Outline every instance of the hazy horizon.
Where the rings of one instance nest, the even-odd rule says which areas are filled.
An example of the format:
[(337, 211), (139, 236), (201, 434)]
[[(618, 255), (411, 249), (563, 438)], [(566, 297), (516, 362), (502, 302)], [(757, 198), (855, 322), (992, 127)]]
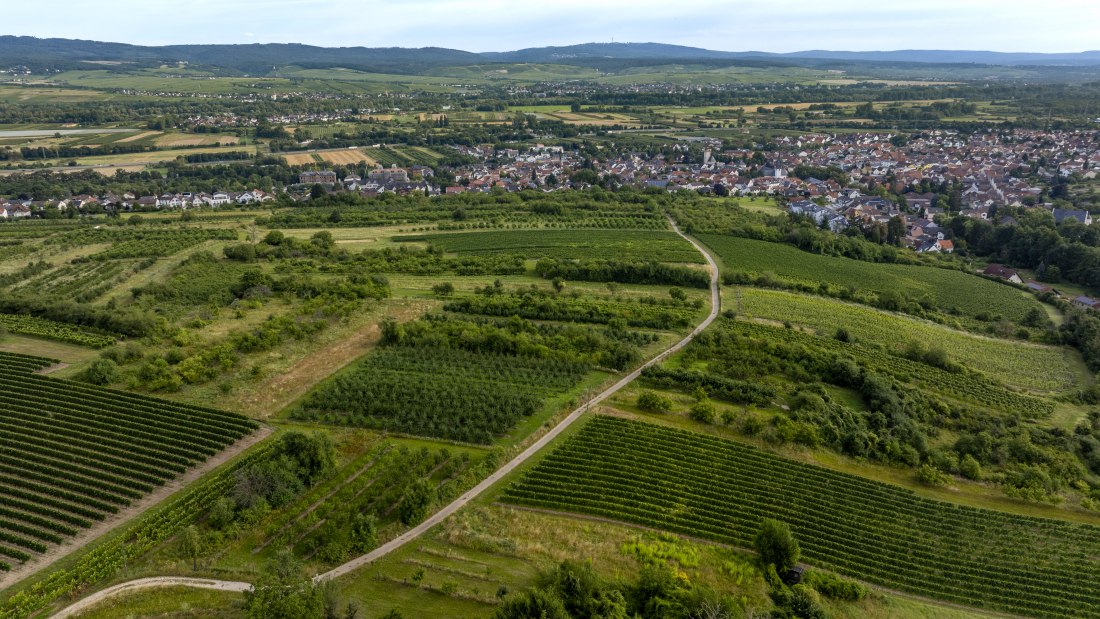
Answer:
[(441, 47), (476, 52), (501, 52), (532, 47), (563, 46), (593, 42), (655, 42), (725, 51), (756, 51), (782, 53), (812, 50), (849, 51), (953, 50), (1019, 53), (1073, 53), (1100, 49), (1100, 3), (1084, 0), (1054, 0), (1039, 5), (1033, 2), (980, 0), (964, 3), (927, 0), (915, 6), (854, 0), (823, 3), (804, 0), (776, 0), (766, 5), (740, 1), (695, 0), (685, 3), (612, 0), (598, 4), (569, 0), (542, 5), (515, 6), (503, 0), (409, 0), (400, 4), (371, 1), (351, 3), (329, 0), (115, 0), (106, 4), (67, 0), (45, 0), (5, 7), (5, 33), (20, 36), (79, 39), (147, 45), (238, 43), (297, 43), (327, 47)]

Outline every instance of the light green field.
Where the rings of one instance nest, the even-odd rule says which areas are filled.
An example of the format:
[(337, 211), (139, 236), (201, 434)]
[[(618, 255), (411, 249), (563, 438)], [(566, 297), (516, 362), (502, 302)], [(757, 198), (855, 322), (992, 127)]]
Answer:
[(723, 293), (723, 303), (726, 308), (739, 308), (739, 316), (778, 322), (786, 321), (814, 329), (823, 334), (831, 334), (844, 327), (856, 340), (903, 352), (910, 342), (942, 347), (949, 358), (1011, 385), (1041, 391), (1069, 389), (1086, 381), (1083, 367), (1076, 353), (1069, 349), (989, 338), (954, 330), (934, 323), (831, 299), (779, 291), (748, 288), (726, 289)]

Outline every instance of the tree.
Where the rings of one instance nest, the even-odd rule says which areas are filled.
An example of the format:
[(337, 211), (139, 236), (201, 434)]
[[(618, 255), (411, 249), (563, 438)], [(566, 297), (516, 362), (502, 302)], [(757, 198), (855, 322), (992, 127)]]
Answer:
[(299, 619), (307, 617), (323, 617), (325, 613), (325, 593), (309, 579), (302, 577), (300, 564), (296, 560), (290, 550), (284, 549), (278, 552), (273, 560), (266, 566), (264, 574), (252, 589), (246, 593), (246, 607), (249, 617), (255, 619)]
[(434, 490), (425, 479), (417, 479), (404, 493), (399, 510), (401, 520), (403, 524), (410, 525), (418, 523), (427, 515), (428, 509), (434, 497)]
[(193, 570), (197, 572), (197, 564), (202, 552), (202, 540), (199, 532), (196, 526), (190, 525), (182, 531), (179, 541), (180, 553), (186, 558), (193, 560)]
[(887, 242), (892, 245), (900, 246), (905, 236), (905, 225), (900, 216), (894, 216), (889, 221), (887, 225)]
[(323, 186), (320, 183), (316, 183), (311, 187), (310, 194), (311, 199), (317, 199), (321, 198), (327, 194)]
[(772, 518), (765, 518), (753, 544), (763, 565), (774, 565), (780, 575), (784, 574), (796, 565), (800, 556), (800, 548), (789, 527), (786, 523)]

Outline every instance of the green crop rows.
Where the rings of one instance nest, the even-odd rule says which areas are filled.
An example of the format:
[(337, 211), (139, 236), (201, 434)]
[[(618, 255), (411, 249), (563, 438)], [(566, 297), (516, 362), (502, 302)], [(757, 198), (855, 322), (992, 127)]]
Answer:
[(817, 286), (824, 283), (843, 288), (895, 294), (919, 300), (928, 298), (935, 307), (972, 316), (983, 314), (1000, 315), (1017, 322), (1021, 321), (1031, 309), (1042, 307), (1033, 297), (1012, 287), (959, 271), (928, 267), (867, 262), (839, 257), (824, 256), (803, 251), (789, 245), (736, 237), (705, 234), (698, 237), (721, 256), (727, 269), (758, 275), (771, 273), (781, 278)]
[(1053, 413), (1054, 407), (1053, 402), (1016, 393), (985, 377), (972, 374), (951, 372), (889, 353), (884, 350), (854, 343), (844, 343), (830, 337), (819, 337), (791, 329), (744, 321), (726, 322), (726, 328), (749, 337), (771, 341), (778, 341), (825, 349), (832, 352), (850, 356), (868, 367), (886, 372), (903, 381), (911, 381), (948, 396), (1005, 411), (1018, 412), (1026, 418), (1041, 418)]
[(115, 337), (82, 329), (73, 325), (27, 315), (0, 314), (0, 324), (12, 333), (28, 335), (97, 348), (109, 346), (115, 343)]
[[(238, 415), (189, 406), (32, 374), (55, 361), (7, 353), (0, 355), (0, 453), (0, 495), (4, 509), (0, 511), (0, 556), (21, 562), (72, 535), (128, 505), (254, 430), (255, 423)], [(0, 570), (11, 570), (11, 564), (0, 560)]]
[(584, 364), (567, 361), (434, 348), (381, 348), (369, 354), (350, 371), (336, 377), (308, 397), (293, 415), (297, 418), (328, 423), (359, 426), (487, 444), (497, 435), (507, 431), (520, 419), (535, 412), (547, 395), (571, 388), (589, 370)]
[(902, 352), (911, 341), (942, 347), (950, 359), (982, 372), (1000, 382), (1034, 390), (1056, 390), (1072, 387), (1078, 378), (1069, 360), (1069, 349), (983, 337), (952, 329), (933, 323), (826, 298), (796, 294), (780, 291), (744, 288), (740, 290), (741, 316), (777, 321), (787, 321), (812, 328), (825, 335), (831, 335), (843, 327), (859, 342), (881, 345), (894, 352)]
[(18, 287), (16, 291), (21, 294), (32, 293), (85, 302), (93, 301), (109, 290), (115, 283), (142, 267), (135, 261), (126, 261), (114, 260), (72, 264), (61, 267)]
[(526, 319), (606, 324), (616, 319), (623, 319), (629, 327), (669, 329), (688, 327), (698, 310), (687, 307), (669, 304), (645, 303), (635, 301), (585, 297), (578, 298), (534, 292), (522, 291), (512, 294), (477, 295), (455, 300), (447, 304), (443, 309), (453, 312), (501, 317), (518, 316)]
[(901, 488), (789, 460), (735, 442), (639, 422), (599, 416), (507, 490), (502, 500), (512, 504), (585, 513), (749, 547), (763, 518), (774, 517), (788, 523), (801, 543), (804, 558), (813, 564), (900, 591), (971, 606), (1027, 616), (1062, 618), (1100, 615), (1100, 571), (1095, 569), (1095, 558), (1100, 551), (1100, 528), (984, 510), (926, 499)]
[(427, 242), (442, 247), (451, 252), (471, 254), (518, 254), (527, 258), (606, 259), (684, 263), (700, 263), (704, 260), (689, 243), (671, 231), (603, 230), (517, 230), (452, 234), (439, 234), (397, 237), (395, 241), (410, 241)]

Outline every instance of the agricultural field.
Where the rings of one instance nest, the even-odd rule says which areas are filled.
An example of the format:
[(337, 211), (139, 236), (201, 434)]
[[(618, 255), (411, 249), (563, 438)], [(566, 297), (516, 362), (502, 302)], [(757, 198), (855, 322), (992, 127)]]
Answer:
[(292, 418), (331, 424), (362, 427), (485, 444), (509, 432), (517, 423), (539, 411), (545, 402), (577, 385), (595, 366), (612, 367), (638, 357), (631, 341), (638, 337), (628, 333), (599, 333), (585, 328), (547, 325), (537, 326), (516, 318), (496, 324), (489, 322), (473, 322), (446, 316), (431, 316), (423, 321), (385, 326), (380, 347), (315, 390), (291, 412)]
[(0, 313), (0, 323), (8, 332), (96, 348), (103, 348), (116, 342), (115, 336), (86, 329), (67, 323), (63, 323), (27, 315), (6, 314)]
[(932, 306), (947, 312), (975, 316), (1001, 316), (1019, 324), (1031, 310), (1042, 307), (1032, 295), (1011, 286), (955, 270), (908, 265), (873, 263), (845, 258), (825, 256), (802, 251), (789, 245), (736, 237), (702, 234), (699, 238), (715, 251), (723, 261), (726, 270), (740, 272), (755, 277), (768, 273), (792, 284), (803, 284), (815, 287), (825, 284), (837, 289), (849, 289), (855, 293), (863, 291), (929, 302)]
[(310, 153), (294, 153), (281, 155), (288, 165), (295, 166), (312, 165), (323, 162), (320, 157), (321, 156)]
[(376, 164), (376, 161), (368, 156), (361, 149), (350, 149), (339, 151), (327, 151), (318, 153), (324, 161), (331, 164), (347, 166), (354, 166), (361, 163), (365, 163), (372, 166)]
[(945, 350), (949, 359), (981, 372), (993, 380), (1037, 391), (1058, 391), (1071, 388), (1082, 380), (1082, 369), (1075, 353), (1067, 348), (1009, 341), (970, 334), (930, 322), (832, 299), (780, 291), (740, 287), (735, 291), (724, 291), (724, 305), (739, 309), (739, 316), (777, 323), (787, 322), (807, 327), (823, 335), (835, 334), (838, 329), (846, 329), (857, 342), (880, 346), (899, 354), (912, 342), (937, 345)]
[(240, 138), (233, 135), (211, 134), (196, 134), (170, 133), (156, 138), (155, 145), (159, 148), (168, 149), (184, 147), (213, 146), (219, 145), (223, 146), (230, 145), (235, 145), (240, 142)]
[(1100, 612), (1100, 577), (1088, 567), (1100, 535), (1100, 528), (964, 507), (922, 498), (907, 490), (785, 459), (745, 445), (690, 432), (599, 415), (506, 490), (503, 502), (535, 508), (575, 512), (750, 547), (763, 517), (775, 517), (787, 523), (800, 541), (805, 559), (814, 565), (909, 594), (1019, 615), (1057, 618), (1086, 616)]
[(782, 342), (814, 349), (824, 349), (834, 353), (849, 356), (865, 366), (884, 371), (902, 381), (911, 382), (955, 399), (1006, 412), (1019, 414), (1029, 419), (1044, 419), (1053, 413), (1055, 407), (1052, 402), (1012, 391), (1004, 385), (979, 375), (953, 372), (906, 358), (878, 347), (850, 342), (842, 342), (831, 336), (822, 336), (764, 323), (740, 320), (724, 323), (724, 328), (744, 336), (771, 342)]
[(473, 255), (518, 254), (530, 259), (547, 258), (578, 259), (611, 259), (681, 263), (702, 263), (702, 257), (691, 245), (670, 231), (602, 230), (598, 231), (542, 230), (516, 230), (492, 232), (472, 232), (456, 234), (437, 234), (395, 237), (394, 241), (426, 243), (444, 248), (448, 252)]
[(200, 464), (258, 428), (254, 422), (237, 415), (41, 376), (33, 373), (56, 361), (0, 352), (0, 444), (6, 456), (0, 467), (0, 494), (5, 500), (0, 516), (0, 571), (9, 571), (45, 555), (60, 544), (133, 505), (169, 481)]

